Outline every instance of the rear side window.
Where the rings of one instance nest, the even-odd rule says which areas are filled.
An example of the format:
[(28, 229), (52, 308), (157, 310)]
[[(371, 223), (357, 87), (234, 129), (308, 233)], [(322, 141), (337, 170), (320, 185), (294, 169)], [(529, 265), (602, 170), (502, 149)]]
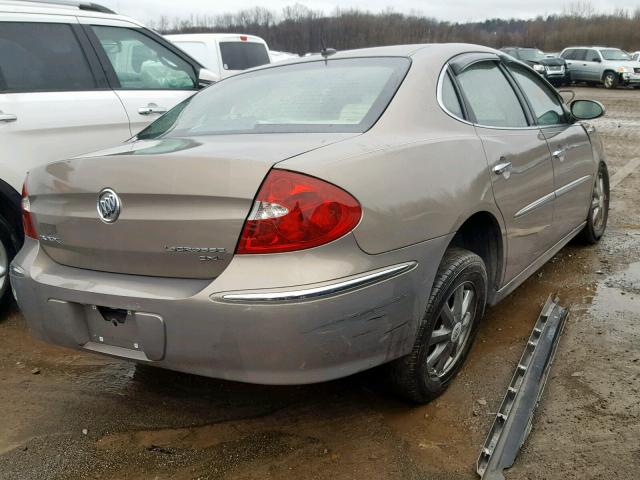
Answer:
[(83, 51), (70, 25), (66, 24), (33, 23), (25, 22), (1, 22), (0, 27), (0, 91), (11, 92), (60, 91), (76, 91), (96, 89), (96, 82)]
[(92, 27), (114, 70), (122, 89), (139, 90), (159, 90), (170, 89), (187, 90), (196, 88), (196, 78), (195, 73), (191, 65), (164, 46), (146, 35), (134, 29), (120, 27), (100, 26)]
[(449, 74), (445, 74), (442, 86), (442, 101), (445, 108), (452, 114), (459, 118), (463, 118), (464, 116), (459, 99), (456, 92)]
[(539, 75), (518, 65), (509, 65), (508, 67), (520, 87), (527, 98), (535, 116), (537, 125), (546, 126), (566, 123), (566, 118), (564, 110), (560, 102), (557, 97), (545, 83), (540, 79)]
[(235, 41), (233, 42), (219, 42), (223, 68), (226, 70), (243, 70), (263, 65), (270, 63), (268, 53), (263, 43)]
[(574, 59), (575, 54), (576, 50), (574, 49), (570, 49), (563, 52), (562, 52), (560, 56), (565, 59), (570, 60)]
[(486, 126), (505, 127), (528, 127), (527, 119), (520, 103), (511, 85), (496, 63), (488, 61), (473, 64), (457, 76), (460, 85), (478, 124)]

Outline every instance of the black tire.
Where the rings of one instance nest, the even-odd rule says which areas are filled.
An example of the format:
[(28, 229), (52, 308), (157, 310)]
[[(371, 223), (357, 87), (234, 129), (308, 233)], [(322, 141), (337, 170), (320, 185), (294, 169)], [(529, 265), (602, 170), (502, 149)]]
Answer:
[(617, 88), (619, 82), (619, 78), (617, 74), (609, 71), (610, 72), (606, 72), (603, 76), (603, 84), (606, 89), (613, 89)]
[[(605, 163), (600, 163), (594, 184), (586, 225), (580, 233), (579, 238), (583, 243), (590, 244), (597, 244), (602, 237), (606, 229), (608, 219), (610, 195), (608, 168)], [(600, 217), (597, 213), (596, 209), (600, 209)]]
[[(408, 400), (419, 404), (429, 402), (443, 393), (464, 362), (477, 331), (480, 320), (483, 316), (486, 302), (487, 276), (486, 268), (482, 259), (470, 251), (459, 248), (451, 248), (445, 254), (437, 273), (412, 352), (408, 355), (392, 362), (387, 366), (390, 382), (396, 393)], [(461, 288), (463, 297), (467, 291), (474, 291), (474, 296), (468, 302), (470, 315), (467, 326), (463, 326), (465, 315), (455, 323), (454, 328), (448, 328), (444, 319), (445, 307), (452, 311), (451, 300)], [(427, 365), (436, 355), (438, 351), (445, 342), (455, 343), (459, 340), (457, 350), (445, 353), (443, 349), (440, 358), (446, 357), (441, 373), (436, 371), (439, 361), (432, 368)], [(451, 330), (449, 339), (436, 343), (431, 342), (434, 331), (444, 333), (447, 329)], [(444, 338), (445, 334), (441, 333), (437, 338)], [(451, 318), (457, 317), (455, 311)]]
[(0, 311), (4, 310), (12, 301), (13, 299), (9, 282), (9, 264), (15, 256), (17, 252), (18, 239), (14, 230), (6, 220), (0, 214)]

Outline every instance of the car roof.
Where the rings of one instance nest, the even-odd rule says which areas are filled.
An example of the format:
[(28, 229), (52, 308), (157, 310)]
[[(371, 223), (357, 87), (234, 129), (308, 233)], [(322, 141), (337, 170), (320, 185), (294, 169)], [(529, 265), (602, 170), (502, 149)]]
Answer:
[(214, 39), (238, 39), (242, 36), (247, 38), (243, 41), (266, 43), (263, 39), (257, 36), (241, 33), (194, 33), (192, 34), (172, 34), (162, 35), (166, 38), (173, 41), (208, 41)]
[[(421, 64), (426, 65), (430, 72), (438, 75), (442, 66), (458, 55), (468, 53), (490, 53), (504, 57), (505, 53), (495, 49), (479, 45), (458, 43), (437, 43), (435, 44), (420, 44), (398, 45), (378, 47), (339, 51), (327, 57), (326, 60), (340, 59), (378, 57), (404, 57)], [(245, 72), (269, 68), (278, 68), (289, 65), (325, 60), (319, 53), (307, 56), (296, 57), (246, 70)], [(435, 64), (438, 67), (432, 68)]]
[[(54, 2), (24, 1), (14, 0), (0, 0), (0, 12), (13, 13), (22, 13), (57, 16), (71, 16), (80, 17), (101, 18), (113, 20), (122, 20), (143, 27), (144, 25), (137, 20), (115, 13), (108, 13), (96, 10), (86, 9), (91, 7), (91, 3), (82, 1)], [(97, 8), (101, 8), (98, 4)]]
[[(455, 43), (433, 43), (429, 44), (411, 44), (374, 47), (339, 51), (327, 58), (348, 58), (367, 57), (386, 56), (419, 57), (428, 56), (439, 57), (443, 56), (450, 58), (458, 54), (470, 52), (482, 52), (503, 53), (488, 47), (473, 44)], [(316, 60), (323, 57), (319, 54), (315, 54), (305, 57), (301, 57), (302, 61), (307, 59)]]
[(567, 47), (562, 50), (566, 50), (575, 49), (619, 49), (616, 47), (594, 46), (570, 46), (572, 47)]

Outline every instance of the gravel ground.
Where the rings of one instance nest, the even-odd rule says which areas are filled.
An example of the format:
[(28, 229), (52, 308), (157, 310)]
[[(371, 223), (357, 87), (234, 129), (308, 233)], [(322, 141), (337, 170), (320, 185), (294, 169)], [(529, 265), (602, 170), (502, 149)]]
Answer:
[[(443, 397), (426, 406), (408, 407), (377, 387), (374, 372), (324, 384), (300, 387), (269, 387), (238, 384), (136, 366), (129, 363), (50, 346), (29, 338), (23, 317), (16, 310), (3, 314), (0, 323), (0, 479), (265, 479), (474, 479), (476, 457), (542, 304), (551, 292), (558, 292), (563, 304), (573, 306), (531, 435), (514, 467), (507, 474), (507, 479), (636, 479), (640, 470), (640, 260), (640, 168), (614, 187), (608, 234), (598, 247), (570, 245), (498, 306), (489, 310), (465, 367)], [(640, 91), (575, 88), (579, 97), (599, 99), (608, 107), (608, 116), (595, 122), (603, 135), (613, 175), (636, 156), (640, 137)]]

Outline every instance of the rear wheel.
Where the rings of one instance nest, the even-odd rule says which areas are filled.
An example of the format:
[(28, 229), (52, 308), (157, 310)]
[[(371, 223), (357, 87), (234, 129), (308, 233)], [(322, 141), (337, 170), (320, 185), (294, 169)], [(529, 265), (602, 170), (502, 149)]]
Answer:
[(487, 276), (485, 265), (481, 258), (470, 251), (458, 248), (448, 250), (438, 270), (423, 319), (412, 352), (408, 355), (393, 362), (388, 366), (391, 383), (398, 394), (411, 401), (418, 403), (426, 403), (443, 393), (462, 365), (475, 336), (479, 322), (484, 312), (486, 298)]
[(9, 284), (9, 265), (16, 253), (16, 237), (14, 232), (9, 223), (0, 215), (0, 309), (7, 306), (11, 299), (11, 290)]
[(603, 77), (603, 83), (605, 88), (610, 89), (615, 89), (618, 85), (618, 76), (613, 72), (606, 72)]
[(608, 170), (606, 164), (601, 163), (598, 170), (594, 184), (592, 197), (586, 224), (580, 234), (580, 239), (584, 242), (590, 244), (594, 244), (598, 242), (604, 234), (607, 224), (609, 209), (609, 179)]

